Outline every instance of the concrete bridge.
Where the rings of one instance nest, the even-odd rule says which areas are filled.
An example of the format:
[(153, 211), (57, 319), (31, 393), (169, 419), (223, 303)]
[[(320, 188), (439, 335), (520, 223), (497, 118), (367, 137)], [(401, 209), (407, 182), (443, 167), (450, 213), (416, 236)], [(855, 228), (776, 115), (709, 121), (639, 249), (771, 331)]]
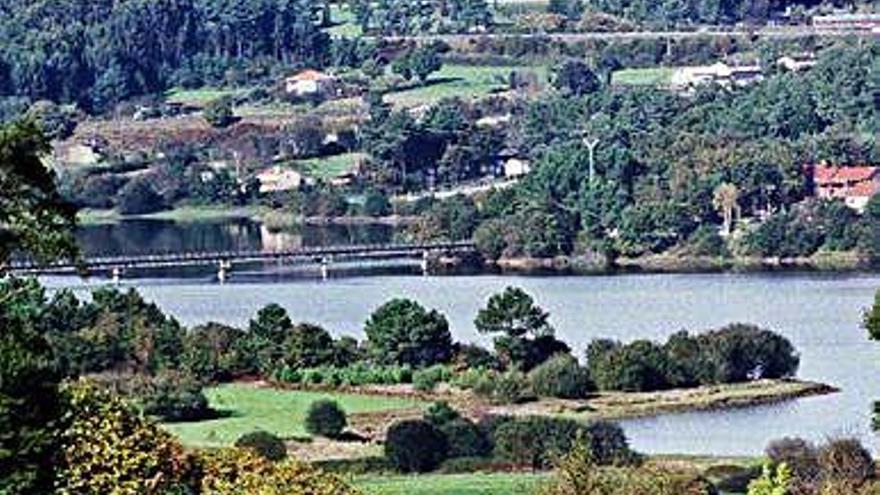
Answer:
[(7, 268), (8, 273), (19, 275), (108, 275), (117, 283), (126, 271), (134, 270), (191, 267), (216, 267), (218, 280), (223, 283), (237, 264), (271, 262), (282, 264), (320, 264), (322, 278), (328, 278), (331, 266), (335, 262), (353, 263), (384, 260), (420, 259), (423, 273), (428, 274), (430, 257), (441, 255), (467, 254), (475, 251), (475, 245), (469, 241), (451, 242), (376, 244), (317, 247), (305, 247), (273, 251), (254, 250), (250, 251), (194, 252), (97, 257), (87, 257), (77, 262), (67, 261), (51, 263), (42, 265), (32, 261), (14, 261)]

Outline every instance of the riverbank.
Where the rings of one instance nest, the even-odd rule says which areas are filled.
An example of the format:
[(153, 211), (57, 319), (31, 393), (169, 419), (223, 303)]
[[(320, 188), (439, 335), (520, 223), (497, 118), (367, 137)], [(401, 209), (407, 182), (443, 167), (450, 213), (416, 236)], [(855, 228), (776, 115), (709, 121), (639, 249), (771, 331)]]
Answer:
[(662, 254), (638, 257), (620, 257), (612, 260), (596, 257), (574, 256), (562, 256), (551, 258), (504, 258), (487, 263), (487, 267), (503, 273), (524, 274), (551, 274), (596, 275), (640, 273), (674, 274), (679, 273), (732, 273), (794, 271), (821, 271), (836, 272), (859, 271), (873, 271), (879, 268), (863, 255), (850, 251), (844, 252), (821, 252), (809, 257), (782, 258), (776, 257), (729, 257), (685, 256)]
[[(650, 392), (599, 392), (584, 400), (554, 399), (543, 399), (517, 404), (496, 405), (476, 396), (472, 392), (446, 386), (438, 387), (437, 391), (429, 393), (417, 391), (410, 385), (378, 386), (366, 386), (336, 389), (281, 387), (293, 391), (315, 391), (385, 397), (391, 400), (403, 399), (425, 404), (441, 401), (447, 402), (466, 416), (476, 420), (489, 415), (532, 416), (561, 416), (585, 421), (600, 420), (619, 420), (698, 411), (723, 410), (752, 407), (837, 393), (839, 389), (823, 383), (790, 379), (767, 380)], [(350, 419), (350, 429), (360, 436), (375, 441), (382, 441), (389, 426), (398, 421), (419, 418), (422, 414), (421, 406), (399, 409), (393, 408), (353, 415)]]

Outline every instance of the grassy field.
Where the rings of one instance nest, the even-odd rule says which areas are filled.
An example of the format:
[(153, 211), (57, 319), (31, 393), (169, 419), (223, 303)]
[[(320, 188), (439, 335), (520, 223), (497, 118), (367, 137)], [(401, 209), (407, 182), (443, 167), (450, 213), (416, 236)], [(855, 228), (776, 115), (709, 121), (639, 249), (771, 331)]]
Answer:
[(419, 403), (411, 400), (388, 397), (277, 390), (242, 384), (228, 384), (206, 389), (205, 393), (212, 407), (229, 416), (213, 420), (188, 423), (165, 424), (166, 428), (180, 437), (184, 444), (189, 446), (216, 447), (231, 445), (240, 435), (256, 430), (264, 430), (285, 438), (308, 437), (304, 429), (304, 418), (310, 403), (320, 399), (335, 399), (348, 414), (417, 407)]
[(547, 474), (515, 473), (501, 473), (493, 474), (473, 473), (475, 474), (447, 475), (393, 476), (380, 476), (357, 479), (355, 483), (366, 495), (525, 495), (534, 493), (536, 488), (547, 479)]
[(222, 88), (210, 88), (203, 88), (188, 90), (180, 88), (174, 88), (166, 92), (166, 101), (174, 103), (192, 104), (197, 106), (206, 104), (214, 100), (229, 96), (234, 96), (248, 91), (251, 88), (236, 88), (232, 89)]
[(625, 69), (614, 72), (612, 76), (612, 84), (626, 86), (668, 86), (676, 69), (667, 67)]
[(426, 85), (387, 94), (385, 99), (392, 104), (404, 106), (416, 106), (435, 102), (447, 97), (475, 98), (489, 95), (492, 91), (506, 89), (509, 73), (514, 70), (535, 72), (538, 76), (539, 81), (545, 81), (547, 77), (547, 69), (543, 66), (485, 66), (445, 65), (442, 69), (429, 78)]
[(346, 153), (346, 154), (303, 160), (299, 160), (294, 163), (294, 167), (306, 175), (319, 180), (330, 180), (353, 169), (356, 165), (365, 155), (361, 153)]
[(356, 20), (352, 11), (348, 8), (344, 8), (334, 3), (331, 7), (331, 18), (334, 25), (326, 30), (331, 36), (338, 37), (356, 37), (361, 35), (362, 31)]

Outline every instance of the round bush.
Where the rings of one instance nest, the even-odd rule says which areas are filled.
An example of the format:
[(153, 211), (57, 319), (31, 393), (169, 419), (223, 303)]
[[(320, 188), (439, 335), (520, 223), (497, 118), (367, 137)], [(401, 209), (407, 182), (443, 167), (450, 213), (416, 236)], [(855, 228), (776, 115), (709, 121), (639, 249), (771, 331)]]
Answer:
[(447, 445), (445, 436), (429, 422), (421, 420), (409, 420), (396, 423), (388, 431), (385, 444), (385, 454), (389, 462), (400, 471), (405, 473), (416, 472), (427, 472), (436, 468), (446, 459)]
[(870, 454), (856, 438), (844, 438), (830, 441), (819, 449), (819, 462), (822, 472), (822, 477), (826, 480), (848, 482), (859, 485), (872, 476), (874, 472), (874, 464)]
[(460, 414), (445, 401), (433, 403), (425, 412), (424, 419), (439, 428), (461, 418)]
[(482, 430), (476, 425), (470, 421), (462, 419), (456, 419), (441, 426), (440, 429), (446, 438), (447, 446), (447, 457), (451, 458), (468, 457), (480, 457), (487, 456), (491, 451), (491, 444)]
[(306, 431), (310, 434), (330, 438), (339, 438), (343, 430), (347, 425), (347, 420), (345, 412), (335, 401), (327, 400), (320, 400), (311, 404), (308, 410), (305, 422)]
[(258, 455), (270, 461), (279, 461), (284, 460), (287, 456), (287, 449), (283, 441), (278, 437), (270, 433), (263, 431), (256, 431), (241, 436), (235, 443), (235, 447), (252, 451)]
[(590, 379), (588, 370), (580, 365), (574, 357), (566, 354), (558, 354), (531, 371), (529, 377), (532, 389), (538, 396), (571, 399), (584, 399), (595, 389)]

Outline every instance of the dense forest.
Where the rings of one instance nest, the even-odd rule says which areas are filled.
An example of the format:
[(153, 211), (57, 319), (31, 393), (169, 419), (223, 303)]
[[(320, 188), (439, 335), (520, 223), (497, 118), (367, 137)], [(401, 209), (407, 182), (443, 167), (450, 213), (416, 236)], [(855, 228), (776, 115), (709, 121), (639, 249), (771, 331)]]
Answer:
[(309, 0), (131, 0), (123, 2), (101, 0), (92, 2), (11, 0), (0, 5), (0, 35), (4, 41), (0, 46), (0, 95), (14, 96), (76, 103), (83, 109), (100, 111), (133, 96), (161, 91), (174, 84), (192, 87), (223, 78), (227, 71), (239, 72), (241, 78), (248, 78), (248, 70), (269, 72), (288, 66), (324, 66), (329, 53), (330, 39), (320, 28), (325, 19), (326, 3)]

